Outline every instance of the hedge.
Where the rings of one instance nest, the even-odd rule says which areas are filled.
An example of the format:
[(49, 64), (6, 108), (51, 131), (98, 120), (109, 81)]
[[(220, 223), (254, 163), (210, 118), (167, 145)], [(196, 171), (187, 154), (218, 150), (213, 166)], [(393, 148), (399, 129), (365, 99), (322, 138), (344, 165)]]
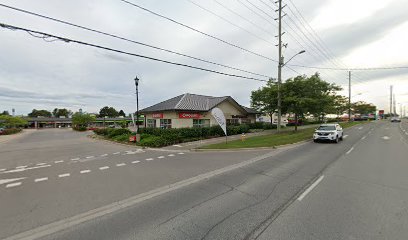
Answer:
[(87, 131), (87, 127), (83, 126), (75, 126), (74, 125), (73, 130), (78, 131), (82, 131), (80, 132), (84, 131)]
[(4, 129), (0, 134), (1, 135), (9, 135), (18, 133), (22, 131), (22, 129), (18, 128), (7, 128), (9, 129)]

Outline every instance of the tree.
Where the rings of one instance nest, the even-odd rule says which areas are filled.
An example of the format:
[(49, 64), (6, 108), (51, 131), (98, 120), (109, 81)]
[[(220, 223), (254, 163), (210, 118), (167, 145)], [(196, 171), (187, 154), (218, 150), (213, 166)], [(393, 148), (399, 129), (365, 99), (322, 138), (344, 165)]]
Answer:
[(122, 110), (120, 110), (118, 114), (120, 116), (126, 117), (126, 115), (124, 111)]
[(73, 114), (72, 118), (72, 122), (74, 126), (79, 127), (87, 127), (89, 124), (90, 123), (95, 121), (96, 120), (95, 116), (86, 113), (82, 113), (76, 112), (78, 113)]
[(270, 79), (267, 84), (267, 85), (260, 88), (251, 92), (251, 107), (252, 107), (258, 111), (263, 113), (269, 115), (271, 120), (271, 125), (273, 121), (272, 117), (275, 112), (276, 112), (277, 108), (277, 102), (278, 88), (277, 83), (272, 81), (272, 79)]
[(0, 116), (3, 115), (8, 115), (9, 116), (10, 115), (8, 111), (6, 110), (4, 110), (1, 114), (0, 112)]
[(69, 110), (64, 108), (62, 109), (55, 108), (52, 113), (54, 117), (60, 118), (59, 117), (63, 116), (67, 118), (73, 113)]
[(348, 98), (340, 95), (336, 95), (335, 98), (334, 103), (334, 107), (333, 109), (335, 114), (339, 116), (348, 111), (349, 107), (348, 100)]
[(33, 109), (31, 113), (28, 114), (29, 117), (34, 117), (32, 118), (39, 117), (50, 117), (52, 116), (51, 112), (50, 112), (46, 110), (39, 110)]
[(367, 114), (374, 113), (376, 110), (376, 106), (370, 103), (367, 103), (363, 101), (358, 101), (360, 102), (352, 103), (352, 109), (354, 113), (361, 114)]
[(119, 114), (116, 109), (115, 109), (112, 107), (104, 106), (106, 107), (101, 108), (99, 113), (99, 117), (118, 117), (119, 115)]
[(321, 79), (318, 73), (316, 73), (308, 78), (306, 75), (298, 76), (293, 79), (287, 80), (282, 86), (282, 110), (294, 113), (295, 117), (295, 131), (297, 131), (298, 119), (308, 113), (323, 118), (328, 113), (334, 111), (334, 108), (336, 96), (336, 92), (342, 89), (335, 84), (331, 84)]
[(24, 126), (28, 124), (28, 123), (26, 120), (19, 117), (15, 117), (7, 115), (0, 115), (0, 125), (1, 127), (12, 128)]

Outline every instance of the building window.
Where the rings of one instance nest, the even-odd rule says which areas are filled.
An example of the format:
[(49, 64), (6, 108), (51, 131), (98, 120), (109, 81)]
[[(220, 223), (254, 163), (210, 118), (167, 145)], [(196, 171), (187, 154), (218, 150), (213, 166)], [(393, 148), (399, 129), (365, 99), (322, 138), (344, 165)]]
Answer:
[(204, 127), (208, 127), (210, 126), (210, 122), (209, 119), (193, 119), (193, 127), (197, 127), (200, 128)]
[(239, 119), (237, 118), (233, 118), (235, 119), (228, 119), (226, 120), (228, 125), (239, 125)]
[(156, 126), (156, 119), (147, 119), (147, 127), (150, 128), (155, 128)]
[(243, 118), (242, 120), (241, 118), (241, 123), (243, 124), (247, 124), (251, 123), (251, 119), (247, 118)]
[(160, 128), (164, 129), (171, 128), (171, 119), (160, 119)]

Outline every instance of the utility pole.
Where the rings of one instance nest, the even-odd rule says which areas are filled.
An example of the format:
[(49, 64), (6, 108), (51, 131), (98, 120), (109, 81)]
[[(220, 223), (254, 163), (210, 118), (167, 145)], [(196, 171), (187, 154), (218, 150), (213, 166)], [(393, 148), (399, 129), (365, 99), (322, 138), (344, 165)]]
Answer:
[(136, 93), (136, 134), (138, 134), (139, 126), (139, 121), (138, 123), (139, 117), (139, 103), (138, 90), (139, 80), (137, 76), (136, 76), (134, 80), (135, 81)]
[(394, 115), (392, 116), (396, 116), (396, 103), (395, 92), (393, 95), (393, 113)]
[(349, 107), (348, 112), (348, 119), (350, 123), (351, 121), (351, 71), (349, 71), (349, 85), (348, 89), (349, 91), (348, 106)]
[(392, 104), (393, 106), (393, 87), (391, 84), (390, 89), (390, 106), (389, 113), (391, 118), (393, 116), (392, 112), (393, 112)]
[(281, 96), (282, 72), (283, 61), (282, 50), (282, 0), (279, 0), (279, 8), (278, 10), (279, 14), (278, 19), (279, 17), (278, 26), (279, 24), (278, 31), (278, 48), (279, 48), (278, 52), (279, 56), (278, 61), (278, 108), (278, 117), (277, 128), (277, 132), (280, 132), (281, 128), (281, 112), (282, 114), (281, 105)]

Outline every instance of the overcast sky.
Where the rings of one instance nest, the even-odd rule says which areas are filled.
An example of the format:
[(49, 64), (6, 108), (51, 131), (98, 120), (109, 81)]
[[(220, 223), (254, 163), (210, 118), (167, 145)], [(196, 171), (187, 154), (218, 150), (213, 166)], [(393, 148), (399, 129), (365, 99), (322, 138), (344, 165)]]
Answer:
[[(88, 112), (98, 112), (101, 107), (108, 105), (128, 112), (135, 111), (135, 89), (133, 80), (137, 75), (140, 80), (140, 109), (183, 93), (191, 93), (215, 96), (231, 96), (243, 105), (249, 106), (251, 91), (263, 86), (262, 82), (219, 75), (120, 54), (71, 43), (57, 41), (47, 42), (26, 33), (0, 28), (0, 111), (16, 108), (16, 114), (27, 114), (33, 109), (68, 108), (76, 112), (80, 108)], [(287, 4), (283, 39), (288, 45), (284, 52), (286, 60), (304, 48), (305, 53), (293, 59), (292, 64), (325, 67), (371, 67), (408, 66), (408, 7), (405, 0), (283, 0)], [(277, 77), (277, 63), (233, 47), (182, 27), (118, 0), (59, 1), (47, 0), (0, 0), (1, 4), (9, 5), (152, 45), (237, 68), (273, 77)], [(277, 60), (276, 38), (278, 25), (273, 20), (277, 8), (271, 0), (178, 0), (174, 1), (142, 0), (128, 0), (255, 53)], [(68, 26), (0, 7), (0, 22), (36, 30), (134, 53), (233, 74), (257, 77), (249, 74), (205, 63)], [(408, 106), (408, 69), (361, 72), (353, 72), (353, 101), (363, 100), (372, 103), (389, 112), (389, 86), (394, 85), (397, 102)], [(348, 71), (320, 70), (297, 67), (292, 67), (295, 71), (284, 67), (283, 79), (294, 77), (299, 73), (310, 75), (318, 70), (324, 80), (344, 86), (343, 94), (347, 93)], [(303, 22), (302, 17), (311, 25), (312, 30)], [(296, 8), (301, 12), (302, 16), (297, 13)], [(211, 14), (204, 8), (218, 15)]]

